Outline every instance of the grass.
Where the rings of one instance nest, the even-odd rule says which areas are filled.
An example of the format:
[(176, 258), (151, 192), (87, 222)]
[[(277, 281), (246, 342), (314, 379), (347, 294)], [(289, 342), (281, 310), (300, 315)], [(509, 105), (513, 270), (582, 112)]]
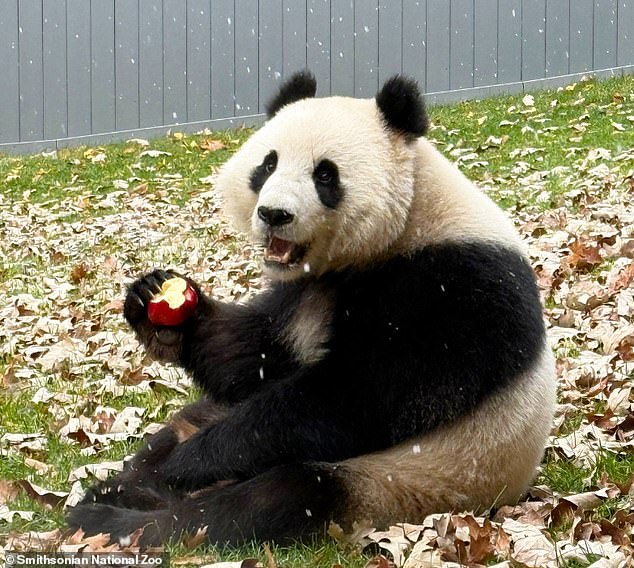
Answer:
[[(569, 192), (587, 179), (590, 166), (583, 162), (592, 148), (604, 148), (614, 156), (634, 146), (633, 105), (628, 98), (634, 91), (633, 76), (601, 82), (587, 81), (563, 90), (534, 93), (534, 105), (518, 96), (507, 96), (430, 109), (434, 126), (429, 134), (449, 158), (459, 161), (464, 172), (483, 186), (498, 203), (515, 213), (531, 208), (544, 210), (565, 205), (574, 209), (578, 204), (570, 201)], [(248, 138), (249, 129), (188, 136), (176, 135), (151, 141), (147, 147), (134, 141), (100, 147), (60, 150), (56, 155), (23, 157), (0, 156), (0, 207), (22, 207), (19, 202), (29, 201), (33, 216), (52, 215), (62, 227), (116, 213), (118, 193), (150, 195), (162, 203), (184, 206), (198, 191), (202, 181)], [(0, 436), (4, 433), (38, 433), (48, 442), (43, 450), (30, 453), (11, 452), (0, 460), (0, 480), (28, 479), (49, 489), (68, 490), (68, 472), (85, 463), (119, 459), (134, 451), (135, 441), (117, 442), (93, 455), (83, 455), (80, 444), (69, 444), (59, 439), (53, 403), (35, 404), (31, 402), (37, 386), (77, 396), (77, 412), (94, 410), (97, 405), (117, 407), (138, 406), (156, 411), (150, 421), (161, 422), (175, 406), (184, 403), (188, 397), (169, 391), (97, 395), (91, 388), (106, 370), (92, 367), (87, 377), (81, 368), (59, 368), (20, 389), (20, 376), (6, 380), (25, 363), (18, 350), (5, 349), (0, 357), (0, 379), (5, 378), (5, 386), (0, 386)], [(13, 251), (13, 256), (0, 259), (0, 297), (27, 293), (43, 300), (49, 292), (40, 276), (50, 273), (68, 278), (68, 256), (61, 250), (58, 256), (34, 246), (32, 250)], [(593, 469), (580, 468), (548, 451), (539, 482), (559, 492), (582, 492), (596, 486), (604, 473), (614, 483), (626, 483), (634, 474), (634, 455), (603, 453)], [(363, 566), (368, 558), (356, 552), (345, 551), (330, 541), (271, 550), (278, 566)], [(36, 511), (33, 521), (0, 522), (0, 533), (48, 529), (64, 525), (62, 512), (51, 511), (21, 494), (10, 508)], [(77, 257), (106, 259), (112, 250), (120, 250), (123, 261), (134, 265), (143, 257), (140, 251), (126, 249), (115, 234), (91, 243), (78, 242)], [(260, 547), (247, 547), (233, 551), (199, 548), (193, 554), (227, 560), (257, 557), (266, 564), (266, 555)], [(80, 300), (99, 279), (99, 268), (91, 268), (70, 294), (70, 303)], [(53, 466), (47, 474), (39, 474), (23, 463), (26, 455)], [(579, 412), (561, 430), (565, 433), (577, 429), (584, 417)], [(172, 557), (191, 556), (193, 552), (175, 544), (169, 549)], [(610, 166), (625, 175), (632, 165), (625, 160), (610, 162)], [(566, 357), (579, 356), (578, 346), (571, 341), (561, 350)], [(607, 501), (595, 514), (609, 518), (615, 504)], [(525, 183), (525, 177), (544, 172), (536, 183)], [(223, 149), (209, 150), (209, 140), (222, 142)], [(215, 238), (201, 227), (195, 238)], [(96, 305), (108, 302), (97, 294), (91, 301)], [(143, 157), (145, 150), (169, 153)], [(109, 329), (122, 329), (119, 322)], [(624, 124), (624, 132), (613, 123)]]

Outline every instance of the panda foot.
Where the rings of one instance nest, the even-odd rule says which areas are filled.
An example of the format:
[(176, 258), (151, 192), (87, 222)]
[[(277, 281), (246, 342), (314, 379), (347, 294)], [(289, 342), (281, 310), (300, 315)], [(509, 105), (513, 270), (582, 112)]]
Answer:
[(149, 511), (142, 511), (101, 504), (83, 504), (70, 509), (67, 519), (68, 526), (74, 530), (80, 529), (88, 536), (104, 533), (110, 534), (110, 542), (125, 546), (132, 544), (138, 544), (143, 548), (159, 546), (172, 535), (173, 527), (173, 520), (169, 510)]

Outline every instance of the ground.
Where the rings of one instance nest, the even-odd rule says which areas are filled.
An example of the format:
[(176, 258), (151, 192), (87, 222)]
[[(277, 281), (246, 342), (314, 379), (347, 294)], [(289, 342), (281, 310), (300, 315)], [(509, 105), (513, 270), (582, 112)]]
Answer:
[[(104, 541), (64, 533), (62, 506), (77, 501), (83, 487), (117, 469), (146, 433), (154, 431), (169, 414), (196, 396), (188, 379), (176, 369), (148, 361), (125, 325), (121, 313), (125, 285), (136, 275), (155, 266), (172, 267), (191, 275), (219, 299), (239, 300), (259, 287), (258, 252), (226, 226), (213, 187), (212, 172), (248, 137), (248, 130), (187, 136), (177, 133), (156, 141), (132, 140), (122, 144), (28, 157), (0, 156), (0, 489), (0, 557), (3, 550), (70, 550), (103, 548)], [(630, 542), (634, 520), (634, 406), (631, 391), (634, 375), (634, 77), (601, 82), (583, 81), (562, 89), (430, 109), (433, 123), (430, 135), (444, 153), (509, 212), (527, 243), (543, 296), (550, 342), (558, 358), (560, 403), (541, 471), (527, 498), (515, 508), (504, 507), (483, 518), (466, 513), (431, 516), (423, 526), (401, 526), (383, 534), (361, 526), (352, 539), (332, 530), (332, 541), (285, 548), (252, 547), (231, 551), (200, 547), (195, 540), (168, 547), (173, 559), (182, 565), (197, 565), (256, 557), (266, 566), (389, 566), (375, 553), (392, 554), (398, 565), (414, 550), (406, 566), (493, 565), (507, 561), (514, 566), (624, 566), (634, 558)], [(359, 549), (372, 541), (380, 544), (363, 552)]]

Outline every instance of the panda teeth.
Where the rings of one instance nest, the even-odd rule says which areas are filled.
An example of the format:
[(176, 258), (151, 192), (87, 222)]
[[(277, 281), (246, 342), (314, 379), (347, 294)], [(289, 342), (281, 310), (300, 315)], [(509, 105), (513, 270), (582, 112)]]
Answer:
[(289, 264), (295, 246), (292, 242), (273, 236), (271, 236), (265, 252), (265, 261), (275, 262), (281, 264)]

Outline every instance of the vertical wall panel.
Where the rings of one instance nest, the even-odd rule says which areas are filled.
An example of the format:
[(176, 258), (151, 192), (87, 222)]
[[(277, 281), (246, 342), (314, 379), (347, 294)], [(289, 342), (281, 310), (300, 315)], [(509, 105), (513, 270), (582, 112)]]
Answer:
[(617, 25), (617, 0), (595, 0), (594, 15), (594, 56), (593, 69), (607, 69), (616, 66), (617, 58), (617, 39), (616, 35)]
[(28, 141), (39, 140), (43, 139), (43, 79), (42, 56), (42, 5), (41, 0), (19, 0), (19, 78), (20, 100), (20, 134), (21, 140)]
[(531, 80), (543, 78), (545, 73), (546, 23), (545, 19), (546, 15), (546, 0), (533, 0), (523, 3), (522, 16), (522, 80)]
[(354, 96), (354, 72), (355, 68), (354, 55), (354, 0), (333, 0), (331, 6), (331, 94)]
[(43, 48), (43, 78), (44, 100), (44, 139), (64, 138), (67, 134), (67, 64), (66, 41), (66, 0), (43, 0), (43, 17), (42, 26)]
[(187, 0), (187, 83), (187, 120), (191, 122), (201, 121), (209, 118), (211, 105), (210, 95), (211, 77), (211, 52), (210, 48), (211, 30), (210, 0)]
[(403, 56), (402, 67), (404, 73), (415, 78), (418, 82), (421, 89), (425, 89), (426, 77), (426, 8), (427, 0), (403, 0), (403, 27), (402, 52)]
[(67, 0), (67, 38), (68, 60), (68, 132), (70, 136), (88, 135), (92, 132), (91, 116), (92, 112), (91, 99), (91, 47), (90, 28), (91, 24), (90, 3), (83, 0)]
[(268, 0), (266, 9), (259, 9), (259, 110), (263, 112), (267, 102), (273, 97), (277, 90), (282, 77), (283, 67), (283, 36), (282, 27), (283, 21), (282, 0)]
[(234, 30), (235, 36), (235, 114), (239, 116), (255, 114), (258, 112), (258, 25), (258, 5), (251, 0), (235, 0), (235, 26)]
[(122, 130), (139, 127), (139, 84), (138, 61), (139, 56), (138, 43), (139, 36), (138, 3), (127, 0), (115, 0), (115, 75), (116, 97), (115, 107), (116, 117), (116, 129)]
[(570, 0), (547, 0), (546, 9), (546, 43), (545, 76), (559, 76), (567, 74), (569, 71), (570, 21), (569, 23), (570, 5)]
[(474, 19), (473, 0), (451, 0), (451, 21), (450, 56), (450, 89), (461, 89), (473, 87), (474, 30)]
[(634, 0), (618, 0), (618, 41), (617, 66), (633, 65), (634, 45)]
[(163, 20), (162, 3), (155, 0), (139, 0), (139, 109), (140, 117), (139, 122), (141, 127), (163, 124), (164, 111), (163, 106), (163, 37), (162, 24)]
[(235, 23), (234, 4), (233, 0), (212, 0), (211, 57), (211, 101), (212, 105), (211, 118), (222, 118), (234, 116), (234, 62), (235, 58), (234, 49), (234, 27)]
[(501, 0), (497, 3), (499, 7), (498, 20), (498, 82), (503, 84), (517, 82), (521, 80), (522, 64), (522, 0)]
[(306, 30), (307, 36), (306, 50), (307, 66), (315, 75), (317, 82), (317, 96), (326, 96), (330, 95), (330, 63), (331, 59), (330, 46), (330, 37), (331, 33), (330, 24), (330, 0), (307, 0)]
[(114, 0), (91, 0), (91, 50), (92, 54), (91, 87), (91, 118), (93, 133), (114, 131), (116, 126), (115, 111), (115, 67), (114, 18)]
[(19, 52), (18, 45), (18, 0), (4, 0), (0, 12), (0, 37), (4, 39), (0, 43), (0, 75), (3, 79), (3, 87), (0, 91), (0, 142), (11, 142), (20, 140), (20, 133), (19, 116), (20, 112), (19, 101), (19, 61), (18, 56)]
[(593, 63), (593, 6), (594, 0), (573, 0), (575, 8), (570, 10), (570, 60), (569, 69), (571, 73), (585, 72), (592, 69)]
[[(318, 79), (318, 95), (339, 94), (372, 98), (386, 78), (400, 71), (413, 76), (427, 93), (512, 84), (521, 89), (521, 82), (604, 69), (620, 70), (634, 65), (634, 0), (25, 0), (0, 0), (0, 75), (4, 80), (0, 95), (0, 144), (62, 139), (137, 128), (249, 116), (262, 112), (284, 76), (309, 66)], [(480, 96), (487, 91), (474, 90), (466, 96)]]
[(402, 0), (380, 0), (379, 5), (379, 75), (378, 80), (380, 86), (390, 77), (396, 73), (402, 73), (402, 44), (403, 34), (402, 25), (403, 9)]
[(285, 76), (307, 67), (307, 1), (283, 0), (283, 72)]
[(366, 0), (362, 2), (357, 1), (355, 3), (355, 95), (361, 97), (372, 97), (376, 94), (378, 87), (378, 0)]
[(497, 83), (498, 63), (498, 0), (479, 0), (475, 3), (474, 42), (474, 86), (491, 85)]
[(450, 2), (446, 0), (427, 0), (427, 59), (426, 63), (427, 75), (427, 92), (449, 91), (450, 83), (449, 67), (450, 63)]
[(173, 124), (187, 122), (187, 7), (185, 0), (163, 0), (163, 105), (164, 111), (163, 124)]

